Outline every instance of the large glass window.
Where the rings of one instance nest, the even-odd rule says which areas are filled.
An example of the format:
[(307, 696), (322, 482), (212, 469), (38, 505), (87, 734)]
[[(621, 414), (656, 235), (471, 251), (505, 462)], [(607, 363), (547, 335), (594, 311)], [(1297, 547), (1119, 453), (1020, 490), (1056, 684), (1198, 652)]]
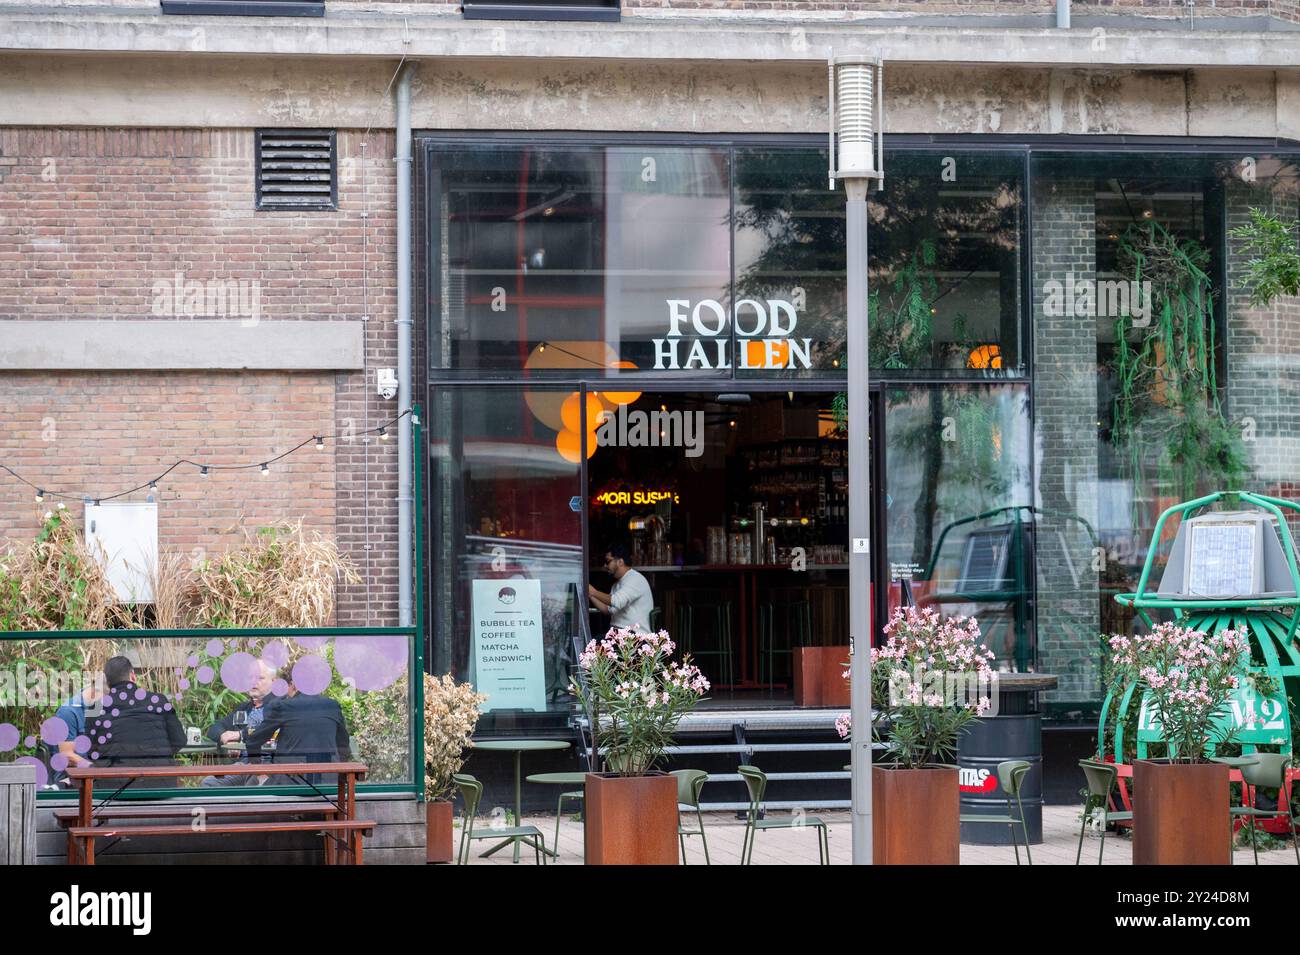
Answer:
[[(1033, 164), (1035, 409), (1039, 504), (1053, 515), (1041, 529), (1037, 568), (1038, 616), (1044, 668), (1062, 676), (1049, 706), (1054, 715), (1079, 717), (1095, 711), (1101, 698), (1098, 633), (1131, 632), (1136, 621), (1113, 597), (1134, 590), (1159, 516), (1167, 507), (1212, 491), (1244, 488), (1287, 497), (1296, 459), (1290, 440), (1295, 375), (1293, 307), (1286, 298), (1265, 308), (1250, 304), (1245, 278), (1250, 253), (1229, 231), (1249, 220), (1251, 207), (1280, 215), (1288, 225), (1295, 223), (1294, 169), (1282, 160), (1253, 155), (1073, 153), (1036, 155)], [(1157, 546), (1157, 571), (1162, 566), (1172, 537)]]

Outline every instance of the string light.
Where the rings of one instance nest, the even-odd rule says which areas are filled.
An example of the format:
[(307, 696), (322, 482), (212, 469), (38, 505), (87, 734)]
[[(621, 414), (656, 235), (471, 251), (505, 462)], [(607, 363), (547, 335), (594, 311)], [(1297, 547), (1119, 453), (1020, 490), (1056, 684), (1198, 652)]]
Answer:
[[(209, 478), (212, 471), (243, 471), (258, 468), (263, 477), (269, 475), (271, 465), (314, 443), (317, 449), (323, 449), (325, 441), (329, 439), (350, 438), (350, 434), (314, 435), (269, 460), (252, 464), (234, 465), (221, 465), (207, 464), (189, 459), (179, 459), (159, 474), (144, 483), (113, 494), (96, 496), (88, 493), (76, 493), (47, 490), (28, 480), (9, 466), (0, 463), (0, 470), (34, 490), (36, 503), (41, 503), (48, 497), (70, 501), (91, 502), (97, 505), (144, 490), (156, 491), (159, 483), (173, 471), (185, 465), (197, 467), (202, 478)], [(411, 416), (413, 424), (418, 424), (412, 410), (408, 409), (377, 428), (361, 432), (363, 434), (378, 434), (382, 440), (387, 440), (388, 430), (407, 416)]]

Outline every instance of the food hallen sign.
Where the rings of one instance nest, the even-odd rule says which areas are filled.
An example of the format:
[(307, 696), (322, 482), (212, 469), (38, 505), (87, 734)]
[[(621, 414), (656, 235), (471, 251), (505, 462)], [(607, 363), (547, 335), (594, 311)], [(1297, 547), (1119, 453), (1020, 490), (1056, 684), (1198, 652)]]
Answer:
[(798, 324), (797, 309), (791, 302), (773, 299), (762, 301), (746, 298), (737, 301), (730, 312), (719, 302), (708, 298), (693, 303), (687, 299), (667, 300), (668, 328), (666, 337), (653, 339), (656, 370), (701, 369), (733, 369), (731, 350), (732, 326), (741, 345), (735, 367), (741, 369), (760, 369), (809, 368), (811, 363), (811, 339), (793, 337)]
[(473, 681), (478, 691), (488, 696), (482, 710), (511, 709), (542, 711), (546, 708), (540, 582), (535, 579), (474, 579), (472, 584), (473, 642)]

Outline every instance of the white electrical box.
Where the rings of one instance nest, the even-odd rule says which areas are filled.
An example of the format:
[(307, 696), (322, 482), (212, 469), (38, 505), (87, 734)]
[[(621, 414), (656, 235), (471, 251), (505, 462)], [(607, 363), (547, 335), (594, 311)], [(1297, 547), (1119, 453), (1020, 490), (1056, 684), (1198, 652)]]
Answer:
[(158, 509), (156, 503), (110, 502), (85, 505), (85, 544), (103, 567), (119, 599), (127, 603), (149, 603), (153, 601), (153, 572), (158, 558)]

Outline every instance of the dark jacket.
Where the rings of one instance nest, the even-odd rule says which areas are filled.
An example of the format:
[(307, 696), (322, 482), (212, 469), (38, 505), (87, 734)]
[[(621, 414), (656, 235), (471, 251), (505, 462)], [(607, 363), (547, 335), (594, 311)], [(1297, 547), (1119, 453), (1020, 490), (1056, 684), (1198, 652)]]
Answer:
[[(86, 732), (91, 741), (91, 753), (95, 763), (102, 766), (125, 765), (130, 766), (173, 765), (175, 754), (186, 744), (186, 734), (174, 708), (164, 694), (142, 689), (129, 681), (112, 687), (104, 701), (102, 714), (90, 722)], [(148, 788), (166, 788), (170, 782), (160, 780), (157, 785), (151, 783)]]
[[(298, 694), (290, 697), (272, 698), (265, 703), (263, 722), (257, 730), (248, 734), (246, 741), (248, 755), (253, 756), (278, 731), (272, 763), (347, 761), (350, 757), (350, 739), (340, 706), (336, 701), (322, 695)], [(313, 777), (312, 782), (323, 781)]]

